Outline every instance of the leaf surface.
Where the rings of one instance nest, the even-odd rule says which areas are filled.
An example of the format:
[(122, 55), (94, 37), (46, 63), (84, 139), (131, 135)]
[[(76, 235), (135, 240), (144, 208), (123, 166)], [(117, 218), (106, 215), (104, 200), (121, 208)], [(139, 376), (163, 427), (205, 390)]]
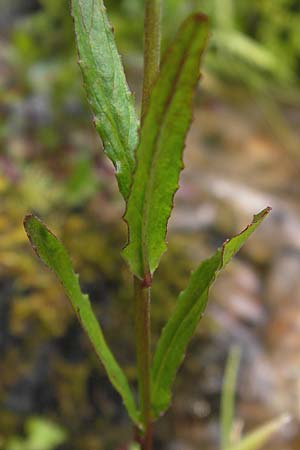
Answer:
[(195, 329), (205, 310), (207, 304), (209, 289), (218, 274), (226, 265), (248, 238), (255, 230), (269, 212), (271, 208), (267, 208), (253, 218), (252, 223), (242, 232), (223, 244), (212, 257), (202, 262), (195, 272), (192, 274), (187, 287), (180, 295), (176, 303), (175, 309), (162, 332), (158, 342), (154, 356), (152, 370), (152, 406), (155, 417), (162, 413), (169, 405), (171, 397), (171, 389), (177, 370), (183, 359), (189, 341), (194, 333)]
[(62, 244), (42, 222), (36, 217), (32, 215), (25, 216), (24, 225), (25, 229), (33, 248), (42, 261), (54, 272), (62, 284), (78, 319), (86, 333), (97, 355), (103, 364), (111, 382), (121, 396), (129, 414), (133, 421), (138, 425), (139, 421), (134, 399), (126, 378), (122, 370), (115, 359), (108, 346), (105, 340), (99, 323), (92, 310), (88, 296), (82, 293), (79, 283), (78, 275), (74, 272), (70, 258)]
[(163, 61), (158, 79), (153, 87), (141, 132), (140, 142), (137, 151), (137, 166), (128, 202), (125, 217), (129, 231), (129, 243), (123, 251), (123, 256), (128, 262), (133, 273), (142, 280), (154, 272), (158, 265), (159, 260), (166, 247), (165, 239), (167, 223), (173, 206), (173, 198), (178, 186), (179, 175), (183, 166), (182, 155), (185, 138), (192, 118), (192, 104), (193, 94), (199, 78), (199, 67), (201, 58), (208, 36), (208, 27), (206, 15), (197, 14), (190, 17), (183, 23), (173, 44), (168, 50)]
[(95, 116), (94, 120), (96, 128), (103, 142), (104, 150), (113, 163), (115, 168), (120, 191), (125, 199), (127, 198), (132, 180), (132, 175), (135, 165), (135, 152), (138, 142), (138, 129), (139, 125), (136, 115), (133, 96), (129, 91), (120, 57), (117, 50), (113, 30), (108, 20), (103, 0), (71, 0), (72, 9), (79, 57), (79, 64), (81, 68), (88, 99)]

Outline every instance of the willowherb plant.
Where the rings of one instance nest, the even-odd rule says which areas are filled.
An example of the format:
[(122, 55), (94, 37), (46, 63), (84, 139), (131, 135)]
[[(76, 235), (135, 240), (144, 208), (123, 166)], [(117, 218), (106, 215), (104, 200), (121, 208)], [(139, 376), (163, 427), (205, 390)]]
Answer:
[(199, 80), (199, 68), (208, 37), (208, 18), (200, 13), (193, 14), (184, 21), (160, 64), (160, 0), (145, 0), (144, 77), (141, 122), (137, 119), (133, 97), (128, 88), (111, 26), (102, 0), (70, 0), (74, 22), (80, 64), (88, 99), (94, 114), (94, 123), (103, 143), (104, 150), (114, 166), (120, 192), (126, 204), (125, 220), (128, 226), (128, 242), (122, 253), (132, 273), (134, 285), (134, 292), (138, 393), (138, 404), (127, 379), (105, 340), (100, 325), (93, 312), (87, 295), (81, 292), (78, 276), (74, 272), (71, 261), (63, 245), (39, 219), (31, 214), (25, 217), (24, 226), (33, 247), (44, 263), (53, 270), (61, 282), (76, 314), (104, 368), (110, 381), (120, 395), (131, 419), (138, 431), (137, 441), (142, 450), (151, 450), (153, 424), (166, 410), (170, 403), (172, 386), (177, 370), (183, 359), (188, 344), (207, 304), (209, 290), (217, 275), (260, 224), (269, 212), (267, 208), (254, 217), (252, 223), (242, 232), (224, 243), (212, 257), (202, 262), (192, 274), (185, 290), (181, 293), (172, 313), (159, 338), (153, 358), (150, 354), (150, 297), (153, 275), (167, 246), (165, 241), (168, 221), (173, 205), (173, 198), (178, 186), (185, 138), (191, 122), (193, 96)]

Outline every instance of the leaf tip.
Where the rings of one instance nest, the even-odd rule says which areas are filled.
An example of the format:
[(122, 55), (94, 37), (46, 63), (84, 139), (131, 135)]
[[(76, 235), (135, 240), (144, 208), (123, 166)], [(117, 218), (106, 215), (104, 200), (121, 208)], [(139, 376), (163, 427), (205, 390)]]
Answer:
[(26, 214), (23, 220), (23, 226), (27, 235), (28, 238), (31, 243), (32, 246), (33, 244), (31, 238), (30, 232), (29, 229), (29, 224), (31, 220), (36, 219), (37, 219), (35, 215), (31, 213), (27, 214)]
[(272, 207), (270, 206), (268, 206), (260, 213), (264, 216), (268, 214), (272, 211)]
[(23, 220), (23, 225), (28, 239), (32, 248), (38, 257), (39, 257), (38, 249), (33, 240), (30, 228), (30, 223), (32, 220), (36, 220), (39, 221), (39, 220), (34, 214), (30, 213), (28, 214), (26, 214)]
[(267, 206), (267, 207), (258, 213), (253, 216), (253, 223), (258, 222), (256, 221), (261, 221), (272, 211), (272, 207), (271, 206)]
[(31, 213), (27, 213), (29, 214), (26, 214), (23, 220), (23, 221), (24, 228), (26, 228), (26, 226), (29, 220), (35, 216)]
[(200, 22), (204, 22), (208, 23), (209, 21), (209, 19), (207, 15), (201, 12), (198, 12), (193, 15), (195, 20), (195, 21)]
[(26, 214), (23, 221), (24, 228), (30, 240), (30, 232), (29, 228), (30, 222), (35, 221), (42, 227), (43, 227), (50, 233), (54, 236), (50, 229), (42, 222), (42, 220), (32, 213), (28, 213), (30, 214)]

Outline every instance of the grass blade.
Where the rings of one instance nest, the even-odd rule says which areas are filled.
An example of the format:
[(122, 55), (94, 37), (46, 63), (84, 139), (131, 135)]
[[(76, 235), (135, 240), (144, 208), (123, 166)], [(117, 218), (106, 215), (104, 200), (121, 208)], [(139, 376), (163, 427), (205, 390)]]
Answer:
[(221, 399), (221, 415), (220, 419), (221, 427), (221, 450), (225, 450), (229, 447), (234, 417), (234, 400), (235, 396), (236, 384), (241, 355), (239, 347), (233, 347), (230, 352), (226, 365), (223, 383)]
[(221, 51), (227, 52), (236, 58), (242, 60), (258, 69), (268, 71), (274, 73), (277, 71), (281, 71), (279, 62), (271, 51), (270, 51), (256, 41), (236, 30), (216, 30), (214, 33), (214, 40)]
[(95, 125), (103, 142), (105, 152), (114, 164), (120, 191), (125, 199), (127, 198), (132, 180), (132, 175), (135, 165), (135, 152), (138, 142), (138, 129), (139, 125), (134, 107), (134, 99), (128, 88), (122, 64), (117, 49), (112, 28), (108, 20), (103, 0), (71, 0), (72, 14), (74, 22), (79, 58), (79, 64), (81, 68), (88, 99), (93, 111)]
[(240, 442), (235, 445), (231, 447), (227, 447), (227, 450), (259, 450), (263, 445), (267, 443), (270, 438), (276, 433), (280, 431), (284, 426), (290, 422), (290, 416), (285, 414), (279, 418), (271, 421), (264, 425), (251, 432), (243, 438)]
[(173, 206), (173, 197), (178, 187), (179, 174), (182, 167), (182, 155), (185, 137), (191, 121), (192, 113), (191, 109), (193, 94), (199, 78), (199, 66), (208, 35), (208, 29), (207, 18), (199, 13), (190, 17), (183, 23), (173, 44), (168, 50), (163, 61), (159, 77), (153, 87), (141, 132), (140, 143), (137, 150), (137, 166), (130, 195), (128, 201), (125, 219), (128, 225), (129, 233), (129, 242), (122, 255), (128, 262), (133, 273), (141, 279), (149, 280), (157, 267), (160, 258), (166, 247), (165, 239), (167, 223)]
[(125, 376), (110, 350), (105, 340), (99, 323), (92, 310), (88, 296), (82, 293), (79, 284), (78, 275), (74, 272), (70, 258), (62, 244), (44, 224), (36, 217), (32, 215), (27, 215), (24, 221), (24, 227), (33, 248), (42, 261), (54, 272), (62, 284), (77, 317), (88, 337), (97, 355), (103, 364), (107, 374), (112, 384), (121, 396), (128, 412), (133, 421), (138, 424), (139, 420), (133, 396)]
[(219, 272), (228, 262), (260, 224), (269, 212), (271, 208), (267, 208), (253, 218), (252, 223), (242, 232), (231, 239), (226, 241), (220, 249), (210, 258), (201, 263), (197, 270), (192, 274), (187, 287), (180, 295), (177, 301), (174, 311), (162, 332), (158, 342), (154, 357), (152, 371), (152, 405), (154, 414), (156, 417), (164, 411), (168, 406), (170, 401), (172, 384), (179, 366), (184, 357), (187, 345), (193, 334), (195, 329), (205, 310), (208, 298), (209, 289)]

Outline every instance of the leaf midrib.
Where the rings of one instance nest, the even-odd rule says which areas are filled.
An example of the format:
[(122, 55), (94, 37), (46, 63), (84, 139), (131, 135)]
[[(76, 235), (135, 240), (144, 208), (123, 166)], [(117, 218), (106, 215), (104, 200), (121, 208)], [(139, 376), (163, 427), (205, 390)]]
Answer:
[[(157, 161), (159, 156), (159, 151), (160, 147), (158, 144), (164, 127), (165, 119), (168, 113), (174, 93), (176, 92), (176, 87), (183, 71), (184, 71), (184, 64), (180, 64), (185, 61), (190, 48), (190, 43), (193, 39), (197, 31), (195, 26), (191, 36), (188, 42), (187, 46), (180, 60), (180, 63), (176, 72), (174, 80), (172, 84), (173, 88), (170, 93), (165, 103), (162, 115), (164, 119), (162, 125), (158, 127), (158, 131), (155, 138), (153, 146), (154, 147), (152, 162), (150, 169), (149, 176), (146, 182), (146, 190), (142, 212), (142, 228), (141, 237), (143, 256), (142, 254), (143, 270), (144, 277), (151, 271), (148, 255), (148, 230), (149, 206), (150, 205), (149, 196), (151, 195), (154, 182), (154, 174), (156, 170)], [(174, 196), (176, 191), (175, 191), (173, 195)]]

